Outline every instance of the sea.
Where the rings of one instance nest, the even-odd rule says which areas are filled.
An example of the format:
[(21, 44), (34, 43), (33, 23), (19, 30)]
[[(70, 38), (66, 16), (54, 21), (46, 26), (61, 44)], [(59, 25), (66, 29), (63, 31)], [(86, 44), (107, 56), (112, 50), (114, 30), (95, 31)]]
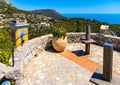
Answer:
[(119, 24), (120, 26), (120, 14), (61, 14), (64, 16), (68, 18), (81, 18), (93, 20), (97, 20), (101, 22), (106, 22), (110, 24)]

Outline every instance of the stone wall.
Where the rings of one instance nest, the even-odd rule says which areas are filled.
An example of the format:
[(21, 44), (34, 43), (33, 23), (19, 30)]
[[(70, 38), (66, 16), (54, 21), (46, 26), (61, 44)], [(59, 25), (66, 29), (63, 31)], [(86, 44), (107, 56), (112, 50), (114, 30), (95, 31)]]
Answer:
[(46, 48), (46, 44), (47, 46), (49, 41), (50, 42), (51, 39), (52, 41), (52, 35), (46, 35), (44, 36), (38, 37), (28, 41), (28, 42), (23, 44), (23, 46), (18, 47), (15, 52), (14, 55), (15, 57), (15, 61), (20, 61), (22, 58), (23, 63), (22, 61), (23, 65), (24, 67), (27, 63), (28, 65), (28, 63), (31, 59), (31, 58), (37, 54), (37, 53)]
[[(51, 42), (52, 38), (53, 38), (51, 34), (50, 35), (46, 35), (39, 37), (33, 39), (28, 41), (28, 42), (23, 44), (23, 46), (19, 46), (15, 51), (14, 55), (15, 59), (15, 66), (13, 67), (8, 67), (10, 66), (7, 67), (3, 64), (0, 63), (0, 78), (3, 78), (1, 77), (6, 76), (8, 78), (12, 78), (17, 80), (20, 79), (21, 75), (21, 73), (23, 69), (29, 62), (34, 56), (38, 56), (36, 55), (42, 51), (42, 50), (51, 48)], [(91, 38), (95, 40), (96, 42), (95, 44), (103, 46), (104, 42), (108, 42), (113, 43), (114, 49), (118, 50), (119, 52), (120, 50), (120, 38), (106, 35), (102, 36), (104, 35), (100, 35), (92, 33), (91, 36)], [(82, 42), (82, 39), (85, 39), (85, 33), (67, 33), (68, 41), (68, 43), (78, 43)], [(17, 82), (19, 82), (18, 80)]]
[(52, 35), (46, 35), (44, 36), (38, 37), (28, 41), (29, 42), (24, 43), (23, 46), (21, 46), (17, 47), (14, 53), (14, 67), (6, 66), (4, 64), (0, 63), (0, 80), (5, 76), (6, 78), (13, 79), (17, 80), (17, 85), (23, 85), (21, 84), (20, 83), (20, 79), (22, 75), (21, 73), (22, 73), (24, 67), (28, 64), (30, 60), (34, 57), (41, 51), (44, 49), (46, 49), (46, 46), (49, 47), (51, 46), (50, 43), (47, 43), (51, 41), (52, 37)]
[[(107, 42), (112, 43), (115, 50), (120, 51), (120, 37), (116, 37), (107, 35), (103, 35), (92, 33), (91, 34), (91, 39), (95, 40), (97, 42), (94, 44), (98, 45), (103, 46), (104, 43)], [(81, 42), (82, 39), (85, 39), (85, 33), (69, 33), (67, 34), (68, 38), (68, 42), (71, 43), (76, 43)]]

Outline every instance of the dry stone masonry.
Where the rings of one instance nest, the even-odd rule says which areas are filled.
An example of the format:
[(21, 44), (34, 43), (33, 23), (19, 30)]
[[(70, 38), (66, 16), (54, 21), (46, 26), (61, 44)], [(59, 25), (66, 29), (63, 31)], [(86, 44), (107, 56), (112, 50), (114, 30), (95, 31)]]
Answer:
[[(15, 66), (13, 67), (8, 67), (10, 66), (7, 67), (3, 64), (0, 63), (0, 79), (4, 76), (8, 77), (6, 78), (11, 78), (16, 79), (14, 80), (20, 79), (21, 75), (21, 73), (23, 69), (29, 62), (34, 57), (44, 49), (48, 50), (49, 49), (53, 46), (51, 46), (51, 41), (53, 37), (51, 34), (50, 35), (46, 35), (39, 37), (33, 39), (28, 41), (28, 42), (23, 44), (23, 46), (21, 46), (16, 49), (14, 54), (15, 58)], [(96, 42), (95, 44), (103, 46), (104, 43), (107, 42), (113, 43), (114, 50), (115, 49), (119, 51), (120, 51), (120, 39), (119, 37), (115, 37), (106, 35), (102, 36), (94, 33), (91, 33), (91, 39), (95, 40)], [(85, 37), (85, 33), (67, 33), (68, 41), (68, 43), (78, 43), (82, 42), (81, 39)], [(18, 83), (21, 81), (17, 81)]]

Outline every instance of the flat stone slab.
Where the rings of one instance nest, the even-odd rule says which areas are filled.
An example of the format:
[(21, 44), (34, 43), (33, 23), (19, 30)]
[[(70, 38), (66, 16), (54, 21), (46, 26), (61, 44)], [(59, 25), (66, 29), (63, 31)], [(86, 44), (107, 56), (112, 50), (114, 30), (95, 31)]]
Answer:
[(82, 40), (83, 43), (88, 44), (95, 43), (96, 41), (92, 39), (88, 40)]
[(105, 80), (104, 79), (102, 75), (103, 71), (102, 73), (103, 69), (99, 68), (97, 69), (96, 70), (90, 79), (90, 81), (96, 84), (97, 85), (120, 85), (120, 76), (116, 74), (114, 74), (113, 73), (112, 78), (111, 82), (109, 82)]

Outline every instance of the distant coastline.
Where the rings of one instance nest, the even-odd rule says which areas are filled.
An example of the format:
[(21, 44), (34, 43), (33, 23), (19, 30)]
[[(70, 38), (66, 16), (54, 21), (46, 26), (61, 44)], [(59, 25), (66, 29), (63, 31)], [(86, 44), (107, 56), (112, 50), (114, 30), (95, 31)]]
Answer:
[(96, 20), (103, 22), (106, 22), (110, 24), (120, 24), (120, 14), (61, 14), (64, 16), (68, 18), (83, 18), (87, 19)]

